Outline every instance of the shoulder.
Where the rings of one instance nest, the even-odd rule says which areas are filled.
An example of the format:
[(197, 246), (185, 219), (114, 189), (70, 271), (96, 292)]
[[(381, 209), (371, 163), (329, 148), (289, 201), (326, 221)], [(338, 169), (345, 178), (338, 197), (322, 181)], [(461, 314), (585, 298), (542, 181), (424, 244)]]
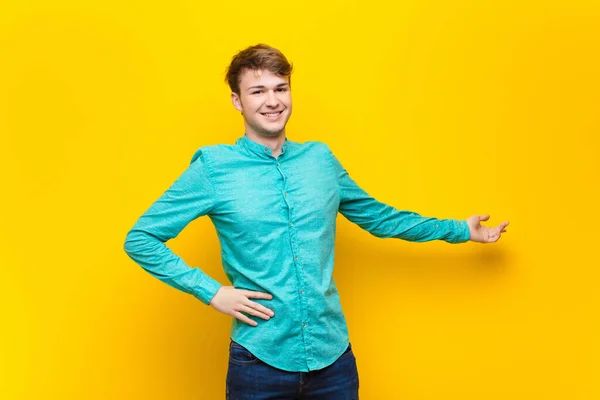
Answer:
[(319, 160), (326, 160), (328, 165), (333, 165), (334, 167), (338, 167), (338, 161), (336, 157), (328, 144), (320, 141), (316, 141), (308, 141), (299, 144), (302, 148), (303, 152), (312, 156), (310, 157), (318, 157)]
[(335, 163), (338, 161), (334, 153), (328, 144), (320, 141), (308, 141), (304, 143), (312, 148), (310, 149), (315, 152), (319, 155), (330, 160)]
[(314, 152), (319, 152), (323, 154), (328, 154), (332, 153), (329, 147), (326, 143), (319, 141), (308, 141), (301, 143), (296, 143), (301, 146), (302, 146), (304, 150), (306, 150)]
[(207, 145), (203, 146), (196, 150), (191, 159), (190, 164), (192, 164), (199, 160), (200, 160), (200, 163), (210, 163), (210, 160), (226, 154), (235, 151), (235, 147), (233, 145), (223, 144), (215, 144), (213, 145)]

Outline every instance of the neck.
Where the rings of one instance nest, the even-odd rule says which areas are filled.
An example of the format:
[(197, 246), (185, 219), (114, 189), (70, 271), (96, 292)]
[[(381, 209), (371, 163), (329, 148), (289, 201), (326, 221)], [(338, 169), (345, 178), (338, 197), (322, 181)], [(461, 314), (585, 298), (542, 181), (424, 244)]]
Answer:
[(271, 136), (264, 136), (248, 130), (245, 134), (249, 137), (248, 138), (267, 147), (271, 149), (273, 157), (277, 157), (281, 152), (282, 146), (286, 139), (285, 130), (281, 131), (277, 136), (269, 137)]

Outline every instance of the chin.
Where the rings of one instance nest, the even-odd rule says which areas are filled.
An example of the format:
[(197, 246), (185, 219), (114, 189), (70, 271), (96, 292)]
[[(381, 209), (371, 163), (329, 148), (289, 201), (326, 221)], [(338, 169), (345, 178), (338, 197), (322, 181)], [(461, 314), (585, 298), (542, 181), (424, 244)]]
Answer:
[(269, 131), (263, 130), (258, 133), (260, 133), (265, 136), (271, 137), (275, 137), (278, 136), (282, 133), (283, 129), (276, 131)]
[(286, 125), (284, 124), (283, 126), (275, 128), (272, 126), (262, 126), (258, 127), (261, 129), (255, 129), (255, 131), (265, 136), (271, 137), (275, 137), (281, 134), (284, 130)]

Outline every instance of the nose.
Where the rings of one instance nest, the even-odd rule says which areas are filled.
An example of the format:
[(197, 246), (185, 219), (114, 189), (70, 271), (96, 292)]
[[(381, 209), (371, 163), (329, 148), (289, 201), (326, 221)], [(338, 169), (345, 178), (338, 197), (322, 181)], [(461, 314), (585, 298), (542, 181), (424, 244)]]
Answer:
[(277, 97), (274, 91), (267, 91), (266, 104), (267, 106), (272, 107), (276, 107), (278, 102), (277, 99)]

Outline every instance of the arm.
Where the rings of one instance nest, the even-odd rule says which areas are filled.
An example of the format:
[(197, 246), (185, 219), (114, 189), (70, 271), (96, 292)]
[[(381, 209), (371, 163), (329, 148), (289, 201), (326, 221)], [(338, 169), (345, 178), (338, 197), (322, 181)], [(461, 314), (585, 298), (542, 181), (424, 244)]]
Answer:
[(193, 157), (190, 165), (174, 183), (151, 206), (137, 221), (127, 234), (124, 245), (124, 249), (127, 255), (153, 276), (167, 284), (182, 291), (193, 295), (204, 303), (208, 305), (222, 284), (213, 279), (198, 268), (191, 268), (164, 243), (176, 237), (185, 226), (198, 217), (210, 213), (213, 208), (214, 189), (210, 181), (206, 156), (200, 149)]
[(330, 157), (337, 177), (340, 199), (339, 212), (352, 222), (358, 225), (373, 235), (380, 238), (397, 238), (417, 242), (422, 242), (434, 240), (443, 240), (450, 243), (462, 243), (470, 240), (470, 232), (466, 221), (453, 219), (438, 219), (430, 217), (423, 217), (412, 211), (400, 211), (393, 207), (378, 201), (369, 195), (357, 185), (332, 152), (328, 148)]

